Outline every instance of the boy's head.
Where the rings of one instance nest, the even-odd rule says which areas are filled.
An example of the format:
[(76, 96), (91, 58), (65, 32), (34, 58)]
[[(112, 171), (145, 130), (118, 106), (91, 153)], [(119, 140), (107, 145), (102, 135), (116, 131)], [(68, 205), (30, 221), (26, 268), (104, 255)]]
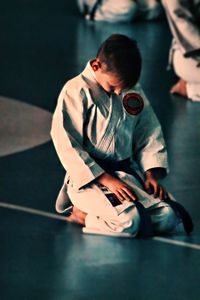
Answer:
[(128, 88), (135, 85), (140, 77), (141, 69), (141, 57), (140, 52), (135, 41), (124, 35), (118, 34), (114, 34), (107, 38), (100, 47), (97, 53), (96, 59), (92, 61), (91, 65), (96, 74), (96, 78), (99, 83), (108, 93), (113, 93), (120, 94), (123, 89)]

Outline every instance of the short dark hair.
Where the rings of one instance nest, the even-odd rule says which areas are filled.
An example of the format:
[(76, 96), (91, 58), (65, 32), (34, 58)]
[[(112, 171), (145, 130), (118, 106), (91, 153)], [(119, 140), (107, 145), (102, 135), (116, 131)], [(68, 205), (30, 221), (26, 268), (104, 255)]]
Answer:
[(123, 80), (126, 85), (131, 86), (135, 85), (139, 79), (141, 71), (142, 60), (140, 52), (136, 41), (124, 35), (120, 34), (113, 34), (105, 40), (100, 47), (97, 53), (97, 57), (100, 61), (106, 65), (106, 71), (112, 72), (117, 74)]

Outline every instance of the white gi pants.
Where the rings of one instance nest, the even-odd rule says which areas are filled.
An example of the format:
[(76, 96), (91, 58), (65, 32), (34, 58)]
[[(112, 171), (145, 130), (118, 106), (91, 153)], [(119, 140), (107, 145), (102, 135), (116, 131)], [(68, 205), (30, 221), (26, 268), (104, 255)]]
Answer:
[[(137, 209), (134, 204), (134, 202), (125, 201), (121, 204), (117, 206), (113, 207), (109, 201), (99, 188), (94, 184), (92, 188), (88, 188), (84, 191), (77, 192), (69, 186), (68, 190), (68, 194), (74, 206), (87, 213), (85, 223), (86, 229), (99, 232), (100, 234), (116, 235), (120, 233), (122, 237), (123, 234), (132, 236), (136, 235), (139, 230), (140, 226), (140, 216)], [(154, 232), (157, 234), (165, 234), (169, 233), (174, 230), (180, 221), (170, 206), (166, 202), (160, 201), (147, 208), (147, 212), (150, 214), (152, 222)]]
[(173, 56), (173, 65), (176, 75), (187, 82), (186, 88), (187, 90), (188, 98), (189, 98), (194, 101), (200, 101), (200, 66), (197, 66), (198, 62), (198, 61), (191, 58), (185, 58), (182, 53), (177, 47), (176, 49), (172, 50), (174, 51)]
[[(120, 213), (114, 218), (108, 219), (110, 218), (104, 218), (90, 214), (86, 215), (86, 228), (96, 229), (100, 232), (107, 233), (124, 233), (135, 236), (139, 232), (140, 224), (140, 217), (137, 209), (134, 204), (127, 208), (126, 203), (115, 207), (116, 211), (120, 210)], [(172, 209), (166, 202), (161, 202), (150, 209), (147, 210), (151, 217), (152, 224), (154, 233), (157, 234), (168, 234), (174, 230), (179, 223), (179, 221), (177, 217)]]

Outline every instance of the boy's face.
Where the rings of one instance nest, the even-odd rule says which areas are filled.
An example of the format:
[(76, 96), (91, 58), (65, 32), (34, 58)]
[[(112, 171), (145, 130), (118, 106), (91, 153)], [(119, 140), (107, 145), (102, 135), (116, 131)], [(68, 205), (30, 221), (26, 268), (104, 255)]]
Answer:
[(120, 95), (123, 89), (127, 88), (124, 83), (122, 79), (120, 79), (118, 75), (114, 73), (106, 71), (106, 68), (97, 60), (95, 60), (91, 62), (91, 65), (95, 73), (97, 82), (99, 83), (106, 92), (110, 94), (114, 93), (118, 95)]

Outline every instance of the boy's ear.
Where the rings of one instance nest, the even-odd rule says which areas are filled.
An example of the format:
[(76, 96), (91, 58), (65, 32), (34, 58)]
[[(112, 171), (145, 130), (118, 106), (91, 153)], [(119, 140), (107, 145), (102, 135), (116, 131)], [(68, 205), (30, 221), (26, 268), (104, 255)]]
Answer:
[(101, 68), (101, 64), (99, 60), (95, 59), (91, 62), (91, 64), (93, 71), (96, 71)]

